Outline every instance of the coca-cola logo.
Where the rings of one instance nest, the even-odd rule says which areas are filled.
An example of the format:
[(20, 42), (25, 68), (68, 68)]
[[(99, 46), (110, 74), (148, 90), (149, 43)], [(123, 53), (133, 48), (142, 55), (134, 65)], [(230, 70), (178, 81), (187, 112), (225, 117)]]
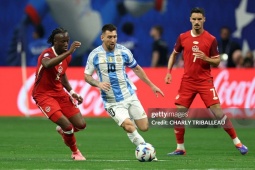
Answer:
[[(104, 115), (105, 111), (103, 104), (100, 94), (99, 89), (93, 87), (87, 83), (82, 79), (70, 79), (69, 81), (71, 85), (74, 90), (75, 91), (83, 97), (83, 102), (79, 107), (79, 108), (81, 112), (84, 116), (88, 115), (99, 116), (105, 115), (103, 116), (107, 116), (109, 115), (105, 114)], [(21, 88), (20, 90), (17, 98), (18, 108), (21, 113), (27, 116), (39, 114), (41, 114), (40, 110), (36, 105), (31, 95), (35, 77), (33, 73), (25, 82)], [(139, 79), (132, 70), (128, 70), (130, 71), (127, 71), (128, 76), (132, 82), (136, 83)], [(92, 76), (96, 79), (97, 79), (97, 75), (95, 74)]]
[(255, 77), (250, 81), (246, 81), (244, 80), (238, 81), (233, 78), (231, 80), (229, 70), (222, 70), (215, 78), (214, 84), (216, 89), (218, 93), (219, 98), (221, 102), (221, 105), (228, 108), (240, 108), (234, 110), (235, 112), (233, 113), (233, 109), (225, 109), (225, 111), (230, 112), (234, 116), (239, 115), (243, 113), (244, 112), (240, 110), (245, 110), (245, 114), (249, 117), (254, 116), (255, 112)]

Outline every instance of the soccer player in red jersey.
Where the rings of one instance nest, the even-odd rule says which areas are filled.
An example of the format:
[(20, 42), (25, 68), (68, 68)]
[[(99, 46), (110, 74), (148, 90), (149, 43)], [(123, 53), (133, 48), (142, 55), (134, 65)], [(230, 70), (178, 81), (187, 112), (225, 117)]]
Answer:
[(72, 153), (71, 157), (75, 160), (86, 160), (85, 158), (78, 149), (76, 143), (76, 139), (74, 135), (74, 132), (85, 129), (86, 125), (85, 121), (82, 116), (78, 107), (77, 108), (76, 100), (80, 105), (83, 101), (83, 98), (73, 90), (67, 78), (66, 71), (69, 64), (71, 60), (71, 55), (75, 50), (76, 48), (80, 47), (81, 43), (75, 40), (71, 45), (69, 50), (68, 46), (70, 38), (67, 31), (62, 28), (56, 28), (52, 33), (48, 39), (48, 43), (52, 45), (50, 48), (48, 48), (42, 52), (38, 59), (38, 64), (37, 64), (35, 81), (32, 93), (33, 98), (37, 105), (44, 115), (57, 125), (56, 131), (61, 135), (65, 144), (71, 149)]
[[(203, 27), (205, 20), (205, 14), (203, 9), (198, 7), (191, 10), (190, 21), (192, 25), (192, 29), (179, 35), (175, 44), (174, 49), (170, 56), (168, 63), (168, 70), (165, 79), (165, 83), (170, 84), (172, 80), (171, 71), (173, 66), (177, 55), (181, 52), (183, 52), (184, 68), (184, 73), (175, 103), (177, 110), (183, 112), (187, 112), (196, 95), (198, 93), (208, 109), (209, 107), (211, 111), (216, 117), (216, 118), (226, 122), (223, 126), (224, 129), (232, 139), (235, 146), (243, 155), (248, 152), (248, 148), (244, 145), (241, 142), (238, 138), (235, 130), (231, 122), (223, 112), (221, 108), (219, 99), (215, 90), (213, 83), (213, 79), (210, 72), (211, 72), (210, 67), (213, 66), (218, 66), (220, 62), (219, 52), (218, 51), (216, 38), (204, 29)], [(175, 134), (177, 143), (177, 149), (173, 152), (167, 154), (169, 155), (185, 155), (186, 153), (184, 145), (184, 139), (185, 129), (184, 125), (179, 125), (174, 127)]]

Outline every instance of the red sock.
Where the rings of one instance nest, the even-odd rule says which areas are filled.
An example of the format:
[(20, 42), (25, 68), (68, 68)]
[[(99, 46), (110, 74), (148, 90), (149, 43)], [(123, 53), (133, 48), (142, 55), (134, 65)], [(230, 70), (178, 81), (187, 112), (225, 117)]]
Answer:
[(232, 124), (232, 123), (226, 115), (224, 115), (222, 119), (223, 121), (225, 118), (225, 124), (221, 126), (224, 128), (224, 129), (229, 135), (232, 139), (236, 138), (237, 136), (236, 132)]
[(63, 136), (62, 134), (65, 143), (71, 150), (72, 152), (76, 152), (78, 150), (76, 144), (76, 139), (74, 135), (73, 128), (73, 127), (71, 124), (69, 127), (64, 130), (63, 131)]
[(184, 125), (178, 125), (180, 126), (175, 126), (174, 129), (176, 140), (177, 143), (180, 144), (184, 143), (184, 139), (185, 129)]
[(76, 139), (74, 135), (75, 134), (67, 134), (63, 133), (63, 137), (66, 145), (70, 148), (72, 152), (76, 152), (78, 150), (76, 144)]

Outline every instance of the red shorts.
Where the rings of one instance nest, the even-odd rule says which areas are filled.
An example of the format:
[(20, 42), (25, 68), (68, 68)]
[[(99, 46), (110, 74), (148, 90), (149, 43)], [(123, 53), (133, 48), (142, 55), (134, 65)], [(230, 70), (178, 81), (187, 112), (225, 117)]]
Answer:
[(66, 93), (64, 93), (59, 96), (55, 97), (54, 95), (54, 97), (46, 95), (40, 95), (40, 97), (35, 97), (35, 100), (37, 105), (45, 116), (48, 118), (49, 118), (57, 111), (61, 111), (65, 117), (69, 118), (75, 115), (80, 112), (79, 108), (78, 108), (77, 104), (74, 103), (72, 98)]
[(187, 108), (189, 108), (197, 94), (199, 94), (201, 98), (206, 106), (207, 107), (209, 107), (215, 104), (219, 104), (220, 102), (216, 91), (213, 84), (213, 80), (206, 80), (208, 81), (198, 82), (200, 83), (194, 82), (190, 82), (182, 81), (179, 89), (178, 94), (176, 97), (175, 104), (184, 106)]

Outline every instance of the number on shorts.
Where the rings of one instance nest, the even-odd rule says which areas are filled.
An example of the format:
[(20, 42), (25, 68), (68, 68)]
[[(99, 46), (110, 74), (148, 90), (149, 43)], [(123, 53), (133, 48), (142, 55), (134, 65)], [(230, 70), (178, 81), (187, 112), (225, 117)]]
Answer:
[(216, 92), (214, 88), (212, 88), (209, 90), (213, 92), (213, 100), (217, 100), (219, 98), (216, 96)]
[(115, 116), (115, 113), (113, 109), (112, 108), (108, 108), (110, 109), (107, 109), (108, 113), (113, 117)]

